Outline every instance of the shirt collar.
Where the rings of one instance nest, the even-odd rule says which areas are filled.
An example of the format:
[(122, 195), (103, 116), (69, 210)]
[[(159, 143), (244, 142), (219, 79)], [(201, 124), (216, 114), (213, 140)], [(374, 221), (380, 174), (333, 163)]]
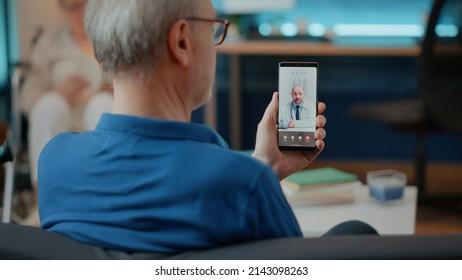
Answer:
[(195, 123), (190, 123), (157, 119), (153, 118), (146, 118), (127, 115), (121, 115), (106, 113), (102, 115), (100, 120), (96, 127), (96, 130), (108, 130), (131, 134), (135, 134), (159, 138), (185, 140), (190, 140), (215, 144), (223, 148), (228, 148), (227, 143), (215, 131), (204, 125)]
[[(304, 103), (304, 101), (301, 101), (303, 102), (299, 105), (300, 107), (301, 108), (305, 108)], [(297, 105), (294, 101), (293, 101), (292, 100), (292, 105), (293, 105), (295, 109)]]

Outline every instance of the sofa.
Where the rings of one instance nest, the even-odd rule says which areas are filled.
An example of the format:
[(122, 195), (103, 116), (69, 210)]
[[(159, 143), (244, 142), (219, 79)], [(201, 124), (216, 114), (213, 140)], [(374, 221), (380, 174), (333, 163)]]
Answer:
[(354, 260), (385, 259), (462, 259), (462, 234), (446, 235), (411, 235), (385, 236), (365, 234), (361, 235), (334, 235), (312, 238), (284, 238), (263, 240), (204, 250), (182, 252), (178, 254), (170, 254), (146, 252), (123, 252), (101, 248), (76, 241), (62, 235), (36, 228), (13, 224), (0, 224), (0, 259), (17, 260), (32, 260), (36, 259), (49, 260), (142, 260), (169, 259), (196, 260), (215, 259), (222, 260), (229, 259), (234, 260), (253, 259), (266, 260), (270, 259), (291, 260), (301, 259), (338, 260), (349, 259)]

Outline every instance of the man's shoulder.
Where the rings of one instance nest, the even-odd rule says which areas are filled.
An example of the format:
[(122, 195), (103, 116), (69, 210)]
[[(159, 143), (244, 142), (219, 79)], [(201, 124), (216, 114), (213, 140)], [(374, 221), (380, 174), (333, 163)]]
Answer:
[(239, 164), (239, 168), (241, 168), (245, 166), (250, 167), (261, 169), (267, 167), (267, 166), (260, 161), (256, 159), (251, 156), (252, 151), (248, 150), (249, 151), (236, 151), (225, 149), (220, 149), (218, 156), (223, 157), (223, 161), (222, 164), (227, 165), (232, 165), (236, 167), (237, 167), (236, 164)]
[(68, 154), (77, 153), (81, 152), (81, 148), (87, 145), (85, 140), (84, 142), (85, 137), (82, 137), (82, 133), (72, 132), (64, 132), (60, 133), (54, 137), (46, 144), (41, 153), (41, 157), (46, 156), (48, 157), (61, 156), (64, 154)]
[(71, 141), (71, 140), (76, 138), (79, 134), (80, 133), (72, 132), (61, 132), (55, 136), (49, 141), (45, 147), (52, 145), (56, 145), (59, 144), (64, 141)]
[(275, 175), (270, 167), (262, 162), (252, 157), (250, 151), (237, 151), (223, 150), (220, 156), (222, 158), (216, 167), (217, 168), (225, 172), (220, 172), (220, 174), (228, 174), (223, 177), (228, 179), (226, 180), (234, 180), (242, 182), (249, 186), (258, 182), (264, 177), (268, 179), (264, 181), (272, 180), (276, 178)]

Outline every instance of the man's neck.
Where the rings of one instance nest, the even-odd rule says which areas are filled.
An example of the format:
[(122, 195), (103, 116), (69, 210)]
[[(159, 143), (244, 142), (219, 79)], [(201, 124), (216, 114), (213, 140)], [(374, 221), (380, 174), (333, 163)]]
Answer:
[(114, 98), (113, 113), (128, 115), (186, 122), (190, 122), (191, 112), (183, 100), (179, 92), (181, 91), (180, 86), (173, 83), (166, 83), (161, 81), (167, 81), (160, 78), (142, 82), (138, 79), (134, 79), (127, 77), (114, 78)]

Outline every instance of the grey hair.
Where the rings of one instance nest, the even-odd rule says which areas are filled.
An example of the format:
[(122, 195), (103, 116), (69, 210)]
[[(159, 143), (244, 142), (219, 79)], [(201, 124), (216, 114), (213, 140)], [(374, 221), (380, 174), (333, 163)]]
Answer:
[(163, 52), (166, 45), (168, 31), (172, 24), (180, 19), (197, 16), (203, 4), (202, 0), (88, 0), (84, 21), (87, 34), (92, 42), (96, 59), (101, 63), (104, 71), (109, 75), (132, 74), (139, 75), (154, 70), (159, 57)]

